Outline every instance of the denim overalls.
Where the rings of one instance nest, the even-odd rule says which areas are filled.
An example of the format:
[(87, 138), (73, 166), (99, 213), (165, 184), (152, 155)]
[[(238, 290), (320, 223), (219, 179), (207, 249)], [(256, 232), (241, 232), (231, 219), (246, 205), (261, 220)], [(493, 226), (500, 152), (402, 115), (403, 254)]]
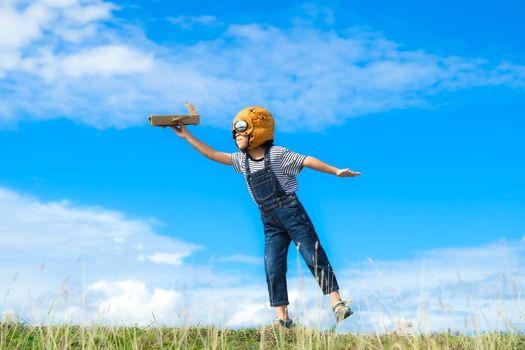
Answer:
[(264, 226), (265, 242), (265, 270), (270, 302), (271, 307), (289, 305), (287, 291), (286, 273), (287, 269), (287, 253), (291, 240), (295, 241), (296, 246), (325, 295), (339, 289), (335, 275), (310, 219), (295, 193), (286, 194), (275, 175), (271, 170), (269, 148), (265, 152), (263, 169), (250, 174), (248, 156), (246, 154), (245, 163), (247, 181), (255, 200), (260, 208), (262, 221)]

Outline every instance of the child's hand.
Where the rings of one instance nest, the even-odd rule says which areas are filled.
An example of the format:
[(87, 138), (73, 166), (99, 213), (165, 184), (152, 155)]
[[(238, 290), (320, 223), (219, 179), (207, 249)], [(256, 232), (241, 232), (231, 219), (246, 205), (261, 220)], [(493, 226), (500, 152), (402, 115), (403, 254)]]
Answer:
[(170, 126), (170, 127), (177, 135), (178, 136), (185, 139), (189, 134), (189, 132), (186, 127), (183, 123), (178, 123), (178, 124), (174, 126)]
[(336, 174), (336, 176), (341, 177), (353, 177), (361, 175), (361, 173), (359, 172), (353, 172), (352, 170), (348, 169), (339, 169)]

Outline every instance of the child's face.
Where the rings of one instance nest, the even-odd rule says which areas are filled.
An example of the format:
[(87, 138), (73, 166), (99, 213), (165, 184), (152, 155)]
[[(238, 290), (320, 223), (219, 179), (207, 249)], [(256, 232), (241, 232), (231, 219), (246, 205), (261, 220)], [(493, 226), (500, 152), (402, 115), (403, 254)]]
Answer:
[(248, 145), (248, 141), (249, 137), (248, 135), (243, 135), (236, 133), (235, 136), (236, 136), (235, 139), (237, 146), (240, 150), (246, 149)]

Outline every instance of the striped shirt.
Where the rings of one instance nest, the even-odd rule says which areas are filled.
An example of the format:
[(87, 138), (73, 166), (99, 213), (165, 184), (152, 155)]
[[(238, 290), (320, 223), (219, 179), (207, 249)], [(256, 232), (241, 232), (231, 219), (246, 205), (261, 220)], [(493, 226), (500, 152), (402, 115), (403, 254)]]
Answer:
[[(272, 146), (270, 149), (270, 166), (272, 171), (275, 175), (284, 191), (288, 194), (296, 192), (298, 185), (296, 175), (302, 170), (304, 161), (306, 157), (305, 155), (301, 155), (281, 146)], [(231, 154), (232, 163), (235, 171), (244, 175), (251, 197), (255, 201), (246, 176), (245, 159), (248, 154), (241, 152), (236, 152)], [(249, 159), (249, 165), (250, 173), (253, 173), (264, 168), (264, 158), (257, 160)]]

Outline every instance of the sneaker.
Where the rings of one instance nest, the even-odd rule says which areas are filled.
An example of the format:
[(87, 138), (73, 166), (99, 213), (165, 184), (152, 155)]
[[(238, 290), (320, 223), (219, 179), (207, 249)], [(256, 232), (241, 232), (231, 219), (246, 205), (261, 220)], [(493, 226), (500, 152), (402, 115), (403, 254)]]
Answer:
[(290, 319), (284, 320), (277, 318), (273, 321), (273, 326), (275, 327), (288, 329), (292, 327), (293, 321)]
[(337, 322), (341, 322), (342, 321), (348, 317), (353, 314), (353, 312), (351, 308), (342, 301), (341, 301), (332, 307), (336, 318)]

